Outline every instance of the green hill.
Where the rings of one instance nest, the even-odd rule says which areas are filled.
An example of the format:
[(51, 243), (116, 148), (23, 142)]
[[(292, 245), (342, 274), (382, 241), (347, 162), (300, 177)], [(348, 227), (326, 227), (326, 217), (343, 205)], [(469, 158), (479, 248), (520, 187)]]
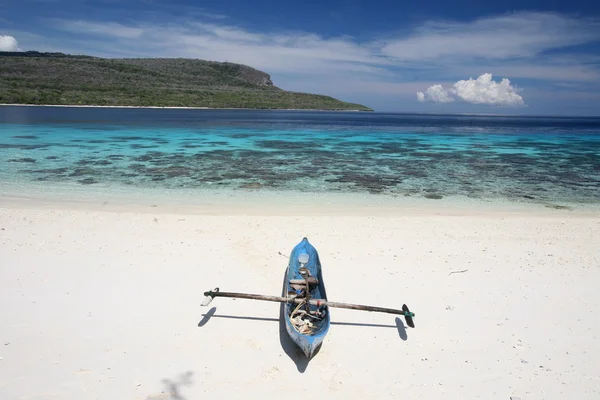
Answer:
[(134, 106), (239, 108), (277, 109), (361, 110), (373, 111), (362, 105), (343, 102), (328, 96), (285, 91), (273, 85), (268, 74), (241, 64), (213, 62), (193, 59), (170, 59), (158, 58), (136, 59), (106, 59), (87, 56), (75, 56), (58, 53), (18, 52), (0, 52), (0, 103), (16, 104)]

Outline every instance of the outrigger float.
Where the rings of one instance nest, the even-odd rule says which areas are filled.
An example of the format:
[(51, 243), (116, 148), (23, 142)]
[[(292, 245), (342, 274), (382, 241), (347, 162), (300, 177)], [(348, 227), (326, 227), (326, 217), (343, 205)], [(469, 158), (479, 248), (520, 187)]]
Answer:
[(286, 304), (284, 314), (286, 329), (290, 337), (304, 353), (310, 359), (322, 343), (330, 327), (330, 321), (329, 308), (340, 308), (394, 314), (403, 316), (408, 326), (414, 328), (414, 313), (410, 311), (406, 304), (403, 304), (402, 309), (394, 309), (362, 305), (332, 302), (327, 299), (318, 252), (309, 242), (306, 237), (292, 249), (287, 269), (284, 291), (288, 296), (270, 296), (244, 293), (222, 292), (217, 288), (203, 293), (206, 297), (201, 306), (208, 306), (215, 297), (225, 297), (280, 302)]

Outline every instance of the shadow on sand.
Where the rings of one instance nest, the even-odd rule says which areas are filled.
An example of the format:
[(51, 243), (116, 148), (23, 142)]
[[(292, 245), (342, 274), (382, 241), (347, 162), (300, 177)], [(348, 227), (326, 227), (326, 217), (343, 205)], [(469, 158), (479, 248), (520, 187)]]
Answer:
[(408, 338), (406, 328), (404, 325), (403, 321), (398, 317), (396, 317), (395, 319), (397, 330), (398, 328), (399, 337), (404, 341), (406, 341)]
[[(202, 314), (202, 320), (198, 323), (198, 327), (202, 327), (212, 318), (217, 318), (254, 321), (275, 322), (281, 322), (280, 318), (257, 317), (249, 316), (226, 315), (224, 314), (215, 315), (216, 307), (212, 307), (207, 314)], [(390, 328), (397, 329), (400, 337), (404, 340), (407, 340), (406, 327), (398, 317), (396, 322), (401, 325), (372, 324), (368, 323), (346, 322), (331, 322), (331, 325), (342, 326), (366, 327), (379, 328)]]
[(186, 400), (186, 398), (182, 396), (181, 389), (184, 387), (190, 386), (194, 383), (192, 379), (193, 375), (193, 371), (188, 371), (179, 375), (175, 380), (167, 379), (163, 379), (162, 382), (164, 388), (161, 392), (147, 397), (146, 400)]
[[(275, 322), (279, 322), (279, 329), (280, 343), (284, 351), (295, 363), (299, 372), (304, 372), (308, 365), (309, 361), (299, 347), (292, 341), (287, 332), (284, 317), (285, 308), (282, 302), (280, 309), (280, 318), (274, 318), (228, 315), (216, 315), (216, 307), (211, 308), (208, 312), (202, 315), (203, 318), (198, 322), (198, 327), (202, 327), (207, 324), (211, 318), (220, 318), (240, 320)], [(375, 324), (346, 322), (331, 322), (331, 325), (340, 326), (368, 327), (379, 328), (391, 328), (397, 330), (400, 338), (405, 341), (408, 339), (406, 328), (401, 319), (396, 317), (396, 325)], [(313, 357), (320, 352), (318, 348)]]
[[(285, 324), (285, 303), (281, 303), (279, 318), (270, 318), (246, 316), (220, 315), (215, 315), (216, 311), (216, 307), (212, 307), (208, 312), (202, 315), (203, 318), (197, 323), (198, 327), (202, 327), (206, 325), (211, 318), (221, 318), (258, 321), (275, 322), (279, 322), (279, 334), (280, 344), (283, 350), (295, 364), (299, 372), (304, 373), (310, 361), (304, 354), (302, 350), (294, 343), (287, 332)], [(406, 328), (402, 320), (398, 317), (395, 318), (396, 325), (370, 324), (364, 323), (342, 322), (331, 322), (331, 325), (346, 326), (372, 327), (379, 328), (392, 328), (397, 329), (400, 338), (405, 341), (408, 339)], [(286, 275), (284, 275), (282, 286), (282, 296), (286, 295), (285, 291)], [(319, 353), (321, 346), (313, 353), (313, 357)]]
[[(279, 336), (281, 347), (288, 356), (295, 364), (300, 373), (304, 373), (310, 361), (303, 352), (290, 337), (286, 329), (285, 316), (285, 303), (281, 303), (280, 308), (280, 316), (278, 320), (279, 324)], [(319, 346), (313, 354), (313, 357), (319, 353), (321, 346)]]

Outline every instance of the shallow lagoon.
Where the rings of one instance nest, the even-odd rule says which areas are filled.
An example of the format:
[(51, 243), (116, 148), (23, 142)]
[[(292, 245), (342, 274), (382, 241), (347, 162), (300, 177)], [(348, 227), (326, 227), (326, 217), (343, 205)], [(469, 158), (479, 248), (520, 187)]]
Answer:
[(131, 189), (234, 189), (316, 192), (369, 193), (375, 195), (407, 196), (433, 200), (452, 197), (530, 202), (596, 204), (600, 199), (600, 118), (560, 118), (418, 115), (403, 114), (266, 111), (25, 107), (0, 106), (0, 178), (4, 184), (24, 186), (28, 183), (77, 186), (126, 187)]

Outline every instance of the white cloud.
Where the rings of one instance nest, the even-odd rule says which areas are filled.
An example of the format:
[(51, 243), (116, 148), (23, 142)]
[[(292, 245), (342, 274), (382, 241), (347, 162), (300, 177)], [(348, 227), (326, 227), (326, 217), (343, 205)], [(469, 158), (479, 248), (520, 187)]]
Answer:
[(459, 81), (454, 84), (454, 89), (457, 97), (467, 102), (475, 104), (508, 105), (524, 105), (523, 98), (517, 93), (517, 89), (513, 87), (508, 79), (503, 78), (499, 84), (492, 80), (492, 74), (487, 73), (480, 76), (475, 80), (472, 79)]
[(20, 51), (19, 46), (17, 41), (14, 37), (6, 35), (0, 35), (0, 51), (5, 51), (9, 52)]
[[(220, 61), (227, 61), (247, 64), (270, 73), (323, 74), (332, 75), (342, 72), (352, 72), (358, 75), (387, 75), (388, 71), (381, 67), (391, 63), (379, 56), (365, 45), (344, 37), (325, 38), (317, 34), (293, 32), (263, 33), (252, 32), (240, 27), (225, 24), (194, 22), (184, 24), (160, 26), (141, 23), (133, 27), (115, 23), (101, 23), (85, 21), (62, 21), (53, 25), (57, 28), (64, 31), (84, 33), (95, 37), (95, 54), (116, 53), (120, 55), (128, 52), (132, 57), (186, 57)], [(97, 40), (105, 41), (105, 46), (98, 46)]]
[(265, 40), (264, 35), (252, 33), (245, 31), (245, 30), (234, 27), (218, 25), (214, 24), (198, 23), (196, 26), (207, 33), (211, 34), (221, 39), (228, 40), (236, 41), (253, 42), (260, 42)]
[(599, 40), (600, 21), (589, 19), (577, 19), (552, 13), (528, 12), (519, 12), (506, 15), (475, 20), (467, 23), (454, 23), (431, 21), (424, 24), (408, 37), (389, 40), (382, 47), (383, 53), (398, 60), (407, 61), (433, 61), (443, 59), (462, 59), (469, 58), (494, 60), (527, 57), (532, 57), (549, 50), (558, 49)]
[(540, 81), (559, 81), (582, 82), (596, 82), (600, 81), (600, 70), (596, 67), (594, 62), (588, 62), (584, 60), (578, 61), (578, 57), (573, 57), (569, 59), (542, 59), (525, 62), (485, 63), (478, 65), (467, 66), (463, 65), (456, 65), (451, 68), (456, 74), (475, 75), (480, 71), (494, 69), (498, 75), (532, 79)]
[(140, 37), (144, 32), (144, 30), (138, 27), (125, 26), (119, 23), (111, 22), (95, 22), (79, 20), (70, 21), (66, 20), (58, 20), (56, 23), (56, 27), (61, 30), (70, 32), (106, 36), (110, 36), (119, 38), (136, 39)]
[(422, 102), (427, 101), (425, 100), (440, 103), (446, 103), (454, 101), (454, 99), (449, 92), (444, 89), (442, 85), (437, 84), (429, 87), (426, 91), (426, 93), (418, 92), (417, 93), (418, 100)]
[(197, 16), (203, 17), (211, 19), (220, 20), (227, 19), (228, 17), (227, 15), (202, 11), (202, 9), (201, 9), (191, 12)]
[(524, 105), (524, 100), (517, 92), (516, 88), (512, 86), (509, 80), (505, 78), (498, 83), (492, 79), (492, 74), (486, 73), (481, 75), (476, 79), (461, 80), (457, 82), (450, 88), (444, 89), (442, 85), (433, 85), (429, 87), (425, 93), (421, 92), (417, 92), (417, 97), (420, 102), (428, 101), (442, 103), (452, 102), (456, 99), (473, 104), (482, 104), (504, 106), (520, 106)]

